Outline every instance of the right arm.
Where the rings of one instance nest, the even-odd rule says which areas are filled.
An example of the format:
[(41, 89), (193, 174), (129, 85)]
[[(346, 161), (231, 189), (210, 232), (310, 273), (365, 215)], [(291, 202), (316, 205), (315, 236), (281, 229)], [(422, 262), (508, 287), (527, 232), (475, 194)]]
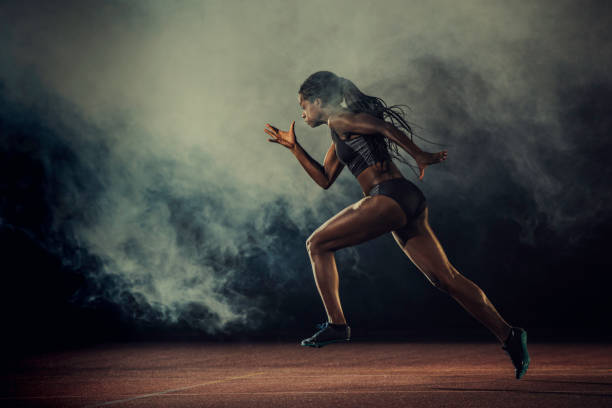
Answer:
[(288, 132), (282, 131), (267, 123), (264, 132), (273, 137), (268, 141), (280, 144), (291, 150), (302, 166), (314, 181), (320, 186), (325, 189), (329, 188), (333, 183), (345, 165), (339, 161), (335, 151), (335, 145), (332, 143), (325, 157), (323, 166), (311, 157), (296, 140), (294, 130), (295, 121), (292, 123)]
[(328, 189), (333, 183), (344, 167), (344, 164), (340, 162), (336, 154), (334, 142), (332, 143), (326, 154), (324, 161), (324, 165), (322, 166), (315, 160), (296, 142), (292, 151), (294, 155), (298, 160), (302, 166), (315, 182), (324, 189)]

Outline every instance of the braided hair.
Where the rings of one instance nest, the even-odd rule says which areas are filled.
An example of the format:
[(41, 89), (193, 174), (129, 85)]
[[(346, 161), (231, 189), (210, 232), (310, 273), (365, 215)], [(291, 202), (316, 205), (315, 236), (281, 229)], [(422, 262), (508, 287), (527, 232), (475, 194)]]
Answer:
[[(307, 78), (302, 84), (298, 92), (306, 99), (313, 103), (316, 98), (320, 98), (323, 104), (339, 105), (344, 101), (348, 110), (354, 113), (364, 112), (385, 121), (389, 122), (409, 136), (412, 141), (414, 136), (431, 143), (437, 144), (421, 137), (416, 134), (408, 122), (404, 119), (405, 113), (403, 107), (409, 108), (405, 105), (397, 105), (389, 106), (380, 98), (364, 94), (353, 82), (328, 71), (318, 71)], [(410, 163), (402, 156), (396, 143), (388, 138), (374, 135), (363, 135), (366, 141), (371, 149), (378, 153), (377, 157), (392, 157), (409, 166), (416, 176), (415, 166)], [(383, 162), (382, 169), (386, 171)]]

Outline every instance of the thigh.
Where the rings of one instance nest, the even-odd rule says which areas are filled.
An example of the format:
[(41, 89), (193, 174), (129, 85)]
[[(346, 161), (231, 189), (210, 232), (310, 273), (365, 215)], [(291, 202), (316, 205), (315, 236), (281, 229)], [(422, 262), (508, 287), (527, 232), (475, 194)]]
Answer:
[(405, 223), (406, 219), (403, 211), (397, 202), (388, 196), (367, 196), (355, 203), (345, 208), (328, 220), (313, 232), (308, 241), (310, 245), (332, 251), (364, 242), (400, 227)]
[(429, 209), (426, 207), (419, 217), (416, 218), (411, 226), (411, 234), (403, 236), (396, 231), (392, 233), (396, 241), (403, 251), (421, 272), (422, 272), (432, 281), (440, 281), (440, 274), (445, 274), (452, 268), (445, 252), (430, 226), (428, 220), (428, 215)]

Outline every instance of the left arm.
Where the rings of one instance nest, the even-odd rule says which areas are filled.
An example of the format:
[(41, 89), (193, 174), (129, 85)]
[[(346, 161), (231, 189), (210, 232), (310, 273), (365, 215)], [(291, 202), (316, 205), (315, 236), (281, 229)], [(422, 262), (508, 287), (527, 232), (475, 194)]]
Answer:
[(418, 165), (420, 170), (420, 174), (419, 179), (423, 179), (424, 169), (427, 165), (438, 163), (446, 159), (447, 155), (447, 150), (436, 153), (429, 153), (422, 150), (408, 137), (400, 130), (392, 124), (380, 119), (366, 113), (357, 113), (355, 114), (342, 114), (330, 119), (330, 126), (339, 133), (346, 133), (368, 135), (382, 135), (393, 141), (400, 146), (414, 158)]
[(372, 135), (376, 134), (383, 135), (398, 144), (416, 160), (418, 161), (424, 152), (409, 138), (405, 134), (390, 123), (377, 118), (371, 115), (364, 113), (359, 113), (355, 114), (346, 114), (340, 115), (330, 120), (330, 125), (339, 132), (366, 135)]

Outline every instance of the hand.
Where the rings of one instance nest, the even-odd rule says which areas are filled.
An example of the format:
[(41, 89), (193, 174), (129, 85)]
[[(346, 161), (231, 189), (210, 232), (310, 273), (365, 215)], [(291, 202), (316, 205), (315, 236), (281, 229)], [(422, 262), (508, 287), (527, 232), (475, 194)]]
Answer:
[(429, 165), (438, 163), (446, 160), (447, 156), (447, 150), (445, 150), (440, 152), (434, 153), (423, 152), (421, 156), (416, 160), (420, 172), (419, 179), (422, 180), (424, 176), (424, 169)]
[(274, 138), (268, 139), (268, 141), (280, 144), (290, 149), (294, 149), (296, 144), (296, 136), (294, 130), (295, 121), (293, 121), (290, 126), (289, 131), (283, 131), (267, 123), (264, 131)]

